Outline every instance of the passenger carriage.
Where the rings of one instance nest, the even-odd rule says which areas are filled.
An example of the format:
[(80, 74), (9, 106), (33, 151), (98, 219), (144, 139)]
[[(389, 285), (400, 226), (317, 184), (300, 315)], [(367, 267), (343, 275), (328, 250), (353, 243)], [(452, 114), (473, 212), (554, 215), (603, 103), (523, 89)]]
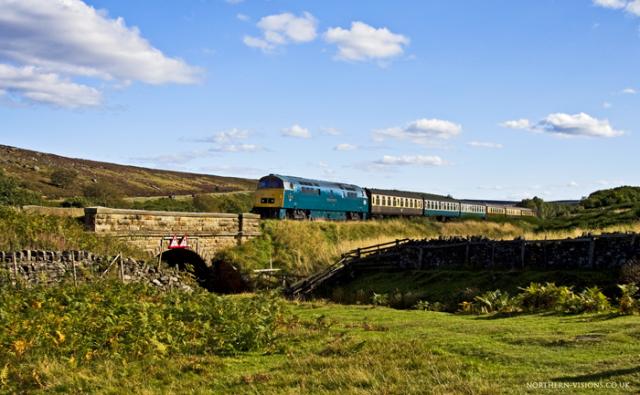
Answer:
[(370, 203), (370, 213), (372, 217), (380, 218), (390, 216), (423, 216), (423, 206), (424, 202), (422, 194), (413, 192), (367, 188), (366, 190)]

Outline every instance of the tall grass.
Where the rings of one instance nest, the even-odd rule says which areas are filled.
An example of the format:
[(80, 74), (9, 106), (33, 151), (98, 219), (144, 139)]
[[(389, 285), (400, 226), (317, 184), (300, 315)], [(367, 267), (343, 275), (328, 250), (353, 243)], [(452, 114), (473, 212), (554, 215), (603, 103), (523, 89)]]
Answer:
[(20, 210), (5, 206), (0, 206), (0, 250), (11, 251), (26, 249), (57, 250), (85, 250), (104, 255), (113, 255), (120, 253), (133, 257), (147, 257), (144, 253), (112, 237), (99, 236), (93, 233), (86, 232), (82, 223), (73, 218), (51, 216), (35, 213), (24, 212)]
[(311, 274), (332, 264), (345, 252), (356, 248), (368, 246), (405, 238), (435, 238), (441, 236), (460, 236), (485, 235), (495, 238), (516, 238), (534, 230), (533, 226), (526, 222), (510, 222), (498, 223), (487, 221), (470, 221), (442, 223), (422, 218), (416, 219), (395, 219), (357, 222), (289, 221), (266, 220), (262, 222), (262, 236), (237, 247), (226, 250), (218, 254), (218, 259), (233, 263), (246, 270), (269, 267), (271, 264), (291, 274), (303, 276)]

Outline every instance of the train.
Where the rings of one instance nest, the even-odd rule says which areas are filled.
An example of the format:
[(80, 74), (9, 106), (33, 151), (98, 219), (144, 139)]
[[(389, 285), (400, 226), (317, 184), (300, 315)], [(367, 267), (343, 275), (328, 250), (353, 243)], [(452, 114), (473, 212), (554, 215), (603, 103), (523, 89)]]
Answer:
[(357, 185), (274, 174), (270, 174), (259, 179), (253, 211), (266, 219), (285, 219), (308, 220), (318, 219), (331, 220), (363, 220), (390, 217), (431, 217), (443, 220), (454, 218), (471, 218), (484, 219), (492, 217), (532, 217), (537, 215), (534, 210), (514, 206), (455, 199), (449, 196), (417, 192), (369, 188), (364, 188)]

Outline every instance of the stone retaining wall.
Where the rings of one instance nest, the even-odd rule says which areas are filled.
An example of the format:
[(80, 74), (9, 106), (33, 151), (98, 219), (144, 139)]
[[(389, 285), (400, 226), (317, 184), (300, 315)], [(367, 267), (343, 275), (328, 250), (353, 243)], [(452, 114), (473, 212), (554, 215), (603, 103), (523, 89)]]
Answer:
[(59, 284), (63, 283), (74, 284), (90, 282), (107, 277), (114, 277), (124, 282), (145, 282), (155, 286), (167, 289), (179, 289), (188, 291), (193, 288), (183, 281), (182, 274), (175, 269), (158, 266), (157, 262), (150, 264), (129, 258), (111, 257), (95, 255), (85, 251), (41, 251), (26, 250), (14, 252), (0, 252), (0, 285), (26, 286)]
[(373, 254), (352, 265), (364, 269), (386, 266), (390, 268), (411, 269), (453, 268), (460, 267), (475, 269), (595, 269), (606, 270), (620, 267), (631, 260), (640, 259), (640, 236), (636, 234), (610, 234), (598, 236), (587, 236), (574, 239), (556, 240), (522, 240), (496, 241), (480, 238), (459, 238), (413, 241), (388, 250), (381, 254)]

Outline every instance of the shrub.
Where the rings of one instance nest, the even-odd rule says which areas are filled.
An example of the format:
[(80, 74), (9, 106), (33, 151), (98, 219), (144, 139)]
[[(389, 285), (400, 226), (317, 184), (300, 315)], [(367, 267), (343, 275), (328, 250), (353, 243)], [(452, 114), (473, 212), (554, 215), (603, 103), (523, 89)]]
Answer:
[(65, 200), (61, 203), (62, 208), (63, 207), (70, 208), (82, 208), (91, 206), (91, 204), (87, 198), (81, 197), (73, 197)]
[(52, 184), (61, 188), (67, 188), (71, 186), (78, 176), (78, 172), (72, 169), (64, 169), (60, 168), (53, 171), (50, 178)]
[(479, 313), (486, 314), (501, 311), (512, 304), (511, 299), (508, 293), (503, 293), (499, 290), (486, 292), (474, 298), (475, 302), (472, 309)]
[(231, 193), (233, 194), (213, 195), (196, 195), (193, 199), (193, 205), (196, 211), (209, 212), (236, 213), (250, 212), (253, 207), (254, 199), (254, 195), (246, 193)]
[(126, 206), (123, 200), (124, 195), (118, 189), (111, 185), (103, 183), (94, 183), (85, 187), (83, 191), (84, 196), (93, 204), (100, 206), (113, 207), (122, 207)]
[(543, 311), (556, 310), (560, 311), (565, 309), (565, 306), (571, 302), (575, 295), (570, 287), (562, 286), (558, 286), (553, 283), (547, 283), (544, 285), (537, 283), (531, 283), (527, 288), (520, 288), (521, 292), (517, 297), (519, 305), (526, 311)]
[(640, 284), (640, 259), (633, 259), (623, 264), (620, 270), (619, 279), (620, 283), (625, 284), (635, 283), (636, 284)]
[(41, 204), (41, 199), (37, 194), (20, 186), (18, 182), (13, 178), (5, 175), (3, 171), (0, 168), (0, 205), (19, 206), (33, 204)]
[(636, 284), (632, 283), (631, 284), (617, 285), (621, 292), (621, 295), (618, 301), (619, 309), (620, 313), (625, 314), (632, 314), (637, 311), (640, 307), (638, 301), (635, 297), (638, 292), (640, 288)]
[(372, 300), (371, 298), (371, 302), (373, 305), (382, 306), (388, 306), (389, 304), (389, 295), (387, 294), (381, 294), (373, 293)]
[(578, 299), (579, 299), (578, 309), (570, 312), (600, 312), (605, 311), (610, 309), (610, 304), (607, 298), (601, 291), (597, 286), (587, 288), (581, 292)]

